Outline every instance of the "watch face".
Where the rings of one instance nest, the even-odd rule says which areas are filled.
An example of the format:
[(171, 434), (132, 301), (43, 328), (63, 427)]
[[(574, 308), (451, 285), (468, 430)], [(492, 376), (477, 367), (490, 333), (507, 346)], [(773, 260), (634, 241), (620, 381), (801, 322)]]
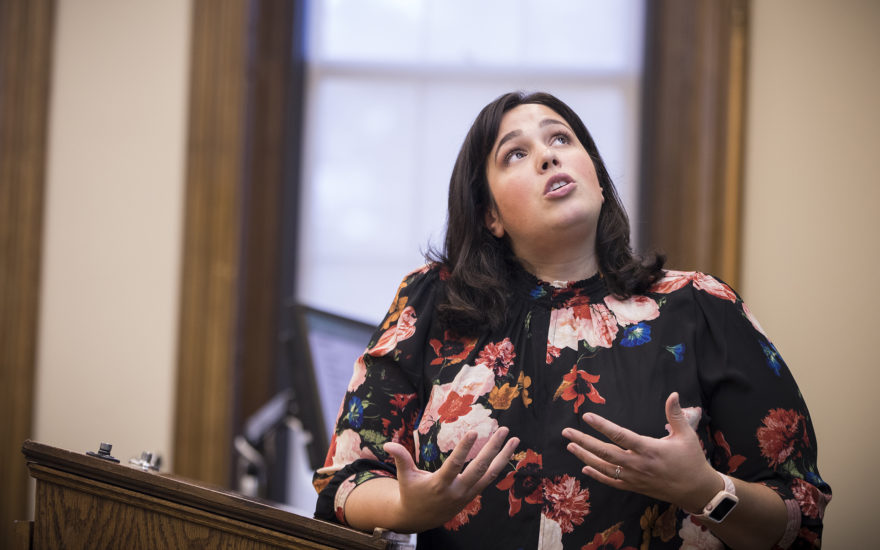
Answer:
[(733, 508), (736, 505), (737, 501), (728, 497), (724, 497), (707, 516), (717, 522), (722, 521)]

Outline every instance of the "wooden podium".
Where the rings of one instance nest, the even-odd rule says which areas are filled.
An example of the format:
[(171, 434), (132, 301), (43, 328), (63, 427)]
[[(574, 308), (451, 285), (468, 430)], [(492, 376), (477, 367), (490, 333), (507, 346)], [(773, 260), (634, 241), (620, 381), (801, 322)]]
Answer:
[(213, 548), (258, 550), (283, 548), (308, 549), (376, 549), (401, 550), (409, 548), (408, 537), (385, 531), (378, 531), (372, 535), (292, 513), (269, 503), (167, 474), (151, 471), (45, 445), (29, 440), (22, 447), (31, 476), (36, 479), (35, 513), (32, 538), (23, 546), (35, 549), (152, 549)]

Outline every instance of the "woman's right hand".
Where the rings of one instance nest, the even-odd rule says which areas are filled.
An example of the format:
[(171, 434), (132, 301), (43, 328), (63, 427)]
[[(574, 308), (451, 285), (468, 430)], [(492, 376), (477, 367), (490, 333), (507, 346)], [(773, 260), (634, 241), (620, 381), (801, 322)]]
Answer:
[[(456, 446), (440, 468), (433, 472), (418, 469), (407, 449), (398, 443), (386, 443), (383, 448), (395, 460), (398, 478), (376, 478), (358, 487), (347, 499), (345, 513), (347, 522), (354, 527), (367, 530), (380, 526), (401, 533), (419, 532), (441, 526), (456, 515), (491, 483), (505, 468), (520, 440), (514, 437), (506, 441), (508, 429), (502, 426), (493, 434), (474, 459), (464, 468), (466, 459), (477, 438), (477, 432), (468, 432)], [(391, 494), (396, 485), (397, 495)]]

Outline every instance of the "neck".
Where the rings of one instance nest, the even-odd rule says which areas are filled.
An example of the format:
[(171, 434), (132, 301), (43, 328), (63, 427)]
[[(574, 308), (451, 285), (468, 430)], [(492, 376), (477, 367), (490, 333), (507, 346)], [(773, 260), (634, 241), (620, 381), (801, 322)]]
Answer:
[(517, 257), (526, 270), (541, 280), (546, 282), (561, 281), (575, 281), (588, 278), (598, 273), (599, 269), (598, 259), (593, 246), (588, 249), (577, 251), (572, 251), (567, 254), (559, 252), (551, 253), (531, 254), (514, 251)]

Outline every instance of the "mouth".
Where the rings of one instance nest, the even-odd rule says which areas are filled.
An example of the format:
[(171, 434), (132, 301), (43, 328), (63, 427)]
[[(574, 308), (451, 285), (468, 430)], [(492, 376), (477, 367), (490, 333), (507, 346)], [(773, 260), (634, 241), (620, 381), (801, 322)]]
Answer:
[(568, 175), (564, 173), (560, 173), (555, 175), (548, 180), (545, 186), (545, 194), (551, 193), (568, 185), (575, 180)]

